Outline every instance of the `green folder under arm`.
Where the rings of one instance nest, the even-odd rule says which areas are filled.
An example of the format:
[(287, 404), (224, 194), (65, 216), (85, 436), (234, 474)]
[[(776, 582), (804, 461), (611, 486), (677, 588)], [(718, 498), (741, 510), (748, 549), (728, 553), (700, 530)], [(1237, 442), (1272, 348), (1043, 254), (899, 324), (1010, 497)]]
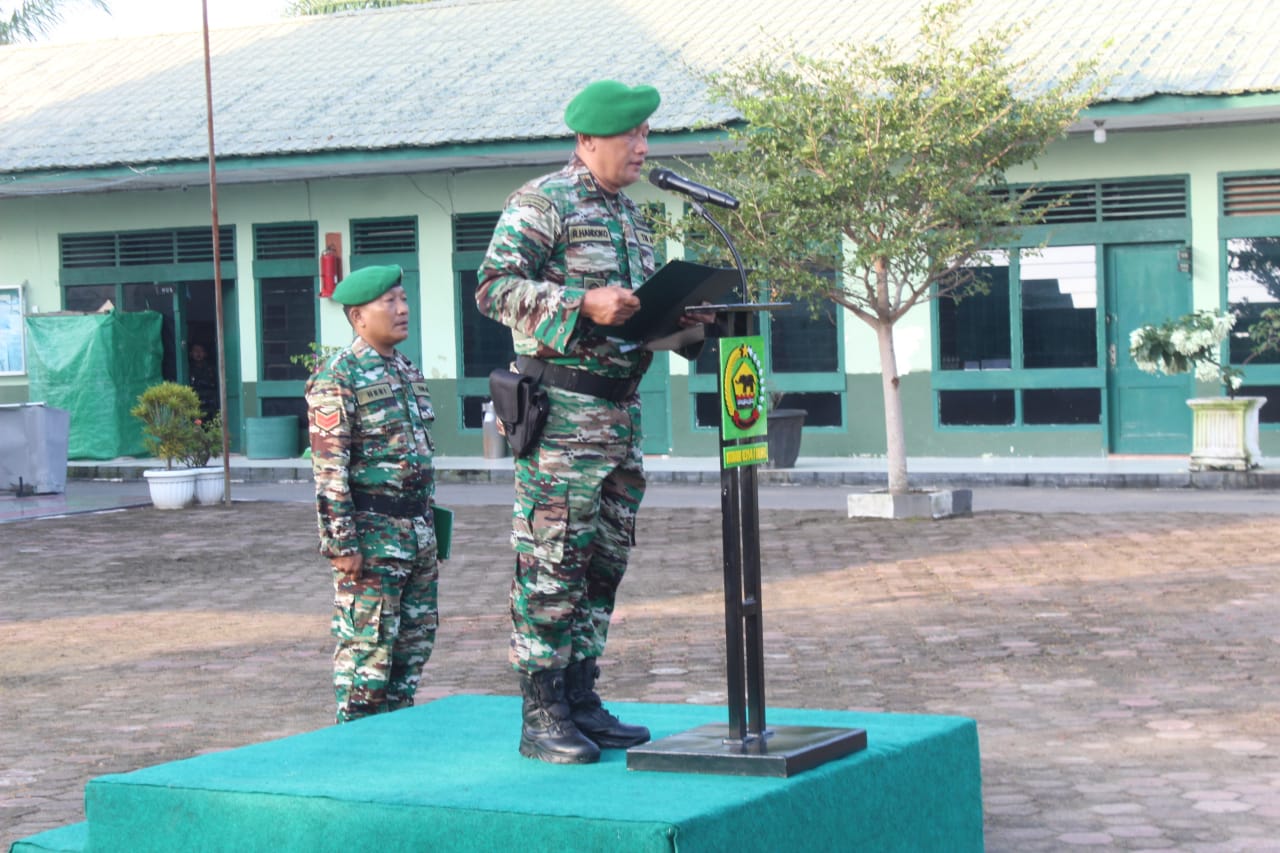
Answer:
[(434, 525), (437, 542), (437, 557), (441, 560), (446, 560), (450, 557), (453, 522), (454, 514), (453, 510), (432, 504), (432, 508)]

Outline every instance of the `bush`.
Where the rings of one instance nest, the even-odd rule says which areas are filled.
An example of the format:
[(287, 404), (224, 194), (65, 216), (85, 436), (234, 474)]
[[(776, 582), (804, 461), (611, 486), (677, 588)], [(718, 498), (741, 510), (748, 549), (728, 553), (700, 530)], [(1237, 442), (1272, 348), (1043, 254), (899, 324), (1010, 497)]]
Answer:
[(172, 469), (175, 460), (187, 461), (199, 451), (201, 427), (197, 424), (202, 414), (198, 394), (189, 386), (167, 381), (149, 387), (139, 397), (137, 403), (129, 413), (143, 422), (143, 443), (152, 456), (165, 459), (167, 468)]
[(315, 373), (344, 347), (337, 346), (323, 345), (316, 342), (309, 342), (308, 347), (310, 352), (291, 355), (289, 361), (294, 364), (306, 367), (309, 373)]
[(222, 428), (221, 413), (211, 419), (204, 421), (197, 419), (194, 423), (193, 441), (190, 453), (185, 457), (185, 463), (192, 467), (205, 467), (211, 459), (221, 455), (223, 445), (222, 438)]
[(1230, 313), (1224, 314), (1211, 310), (1200, 310), (1158, 325), (1146, 325), (1132, 331), (1130, 335), (1130, 354), (1138, 368), (1149, 373), (1171, 375), (1193, 373), (1198, 380), (1222, 383), (1229, 397), (1240, 386), (1243, 376), (1241, 371), (1223, 363), (1220, 356), (1221, 346), (1234, 327), (1236, 316)]

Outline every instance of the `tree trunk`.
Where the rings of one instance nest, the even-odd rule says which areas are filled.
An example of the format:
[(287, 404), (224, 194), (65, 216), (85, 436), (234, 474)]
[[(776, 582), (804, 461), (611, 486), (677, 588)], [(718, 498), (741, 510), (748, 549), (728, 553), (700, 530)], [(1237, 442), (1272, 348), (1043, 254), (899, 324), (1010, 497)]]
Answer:
[(903, 413), (893, 336), (893, 325), (881, 321), (875, 325), (880, 358), (886, 437), (888, 488), (889, 493), (895, 495), (905, 494), (908, 490), (908, 480)]

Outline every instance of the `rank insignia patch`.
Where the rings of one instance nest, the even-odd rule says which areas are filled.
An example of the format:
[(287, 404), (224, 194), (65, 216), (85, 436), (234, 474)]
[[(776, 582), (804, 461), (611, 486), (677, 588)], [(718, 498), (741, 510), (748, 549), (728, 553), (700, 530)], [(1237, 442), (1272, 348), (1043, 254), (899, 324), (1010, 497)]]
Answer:
[(331, 407), (320, 407), (315, 410), (314, 415), (314, 422), (317, 428), (324, 432), (331, 432), (337, 428), (342, 422), (342, 413), (340, 409)]

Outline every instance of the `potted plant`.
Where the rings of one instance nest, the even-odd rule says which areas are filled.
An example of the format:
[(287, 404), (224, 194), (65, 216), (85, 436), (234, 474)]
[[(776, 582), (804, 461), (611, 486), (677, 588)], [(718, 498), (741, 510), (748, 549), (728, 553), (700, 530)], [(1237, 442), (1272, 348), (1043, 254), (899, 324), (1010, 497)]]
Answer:
[[(1258, 441), (1258, 411), (1267, 402), (1265, 397), (1235, 395), (1243, 380), (1243, 370), (1224, 363), (1222, 356), (1223, 343), (1232, 334), (1237, 318), (1234, 313), (1222, 313), (1215, 310), (1199, 310), (1162, 323), (1145, 325), (1130, 333), (1130, 354), (1136, 366), (1145, 372), (1170, 375), (1193, 374), (1200, 381), (1221, 383), (1225, 397), (1191, 398), (1186, 402), (1193, 412), (1191, 470), (1220, 469), (1246, 470), (1257, 465), (1260, 452)], [(1276, 317), (1269, 319), (1265, 316), (1248, 333), (1252, 339), (1255, 328), (1258, 332), (1252, 358), (1275, 346)]]
[[(160, 509), (178, 509), (190, 504), (194, 496), (195, 474), (186, 464), (196, 450), (200, 430), (196, 423), (201, 414), (199, 398), (194, 390), (188, 386), (168, 381), (148, 387), (138, 398), (138, 402), (129, 412), (143, 423), (143, 444), (152, 456), (165, 459), (166, 468), (146, 470), (142, 475), (147, 479), (153, 504)], [(175, 468), (175, 462), (183, 463), (184, 467)]]
[(221, 455), (223, 443), (221, 413), (210, 419), (195, 419), (190, 451), (185, 460), (195, 475), (195, 499), (198, 504), (209, 505), (221, 502), (225, 493), (225, 480), (223, 467), (208, 467), (209, 461)]

